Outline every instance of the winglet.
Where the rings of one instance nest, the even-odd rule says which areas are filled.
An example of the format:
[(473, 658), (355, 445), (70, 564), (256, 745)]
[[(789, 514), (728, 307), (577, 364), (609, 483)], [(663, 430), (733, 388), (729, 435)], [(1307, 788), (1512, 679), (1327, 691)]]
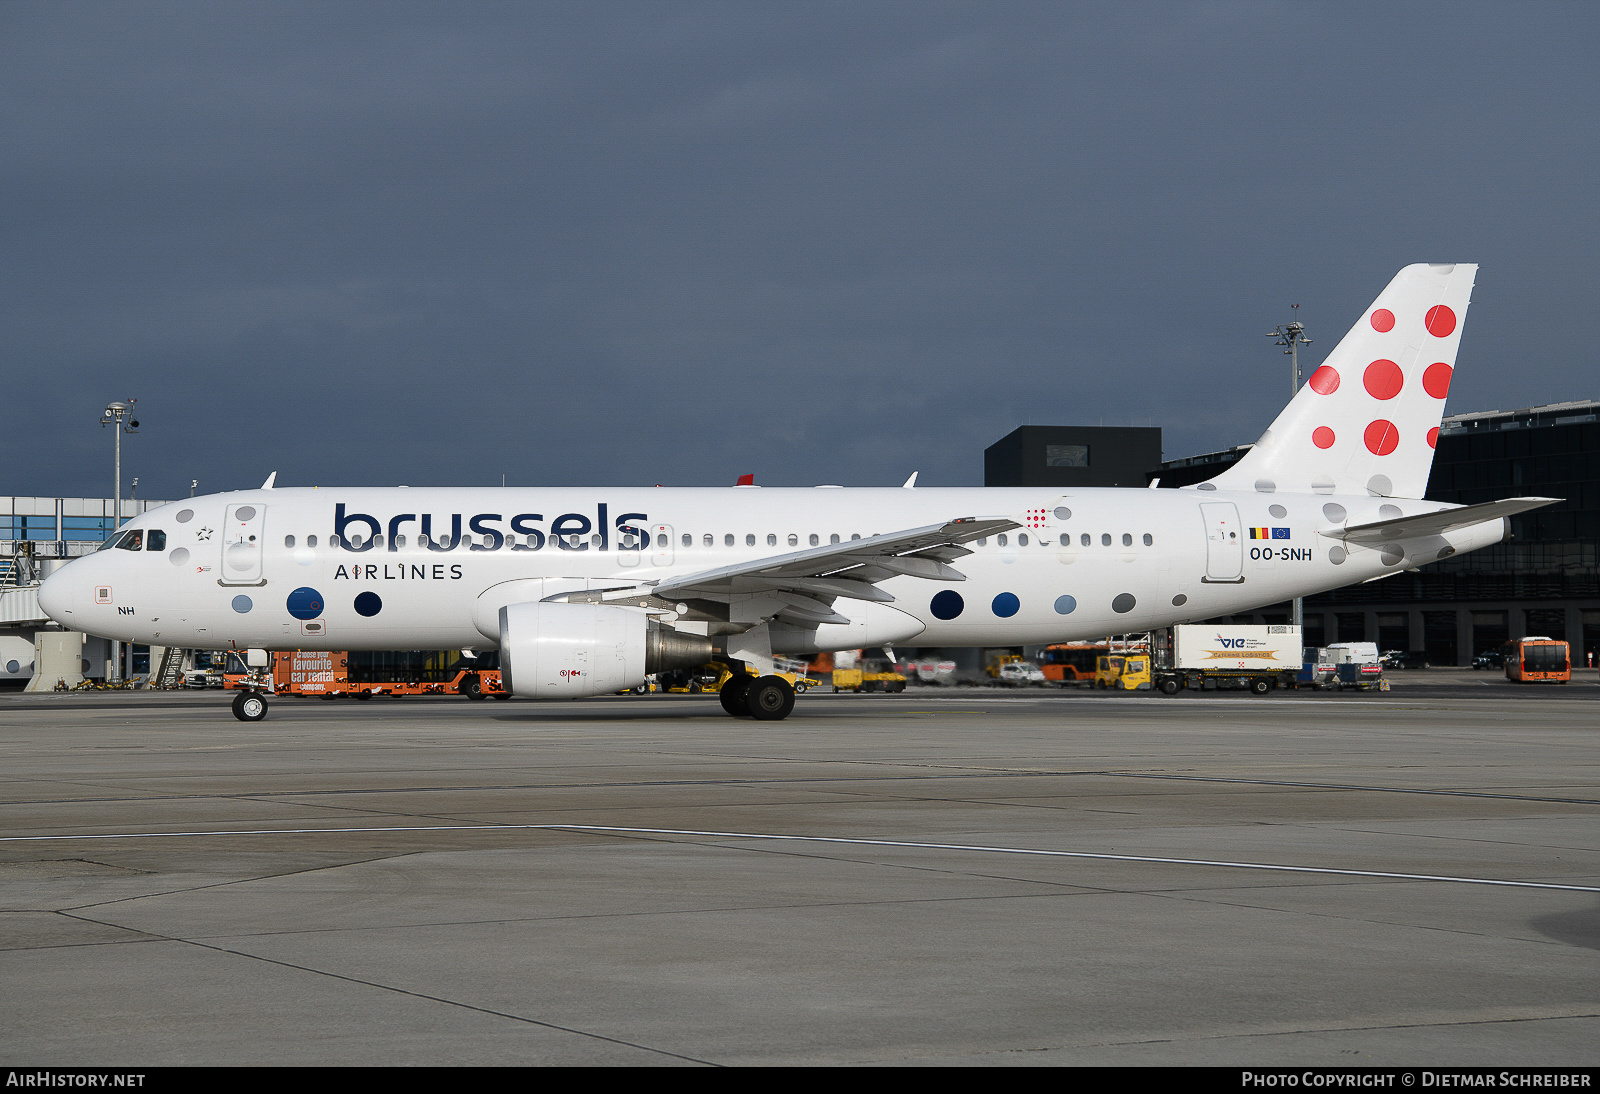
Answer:
[(906, 481), (901, 488), (910, 489), (914, 488), (918, 476), (918, 472), (914, 471)]
[(274, 489), (274, 485), (276, 476), (276, 471), (272, 471), (262, 485), (261, 489), (266, 490)]
[(739, 476), (736, 485), (739, 486), (754, 486), (754, 477), (753, 473), (747, 473)]

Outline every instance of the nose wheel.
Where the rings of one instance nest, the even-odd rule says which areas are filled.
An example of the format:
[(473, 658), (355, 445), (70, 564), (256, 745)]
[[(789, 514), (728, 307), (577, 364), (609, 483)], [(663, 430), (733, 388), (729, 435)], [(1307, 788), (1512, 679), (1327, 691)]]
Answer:
[(235, 696), (232, 705), (232, 712), (237, 719), (248, 722), (260, 721), (265, 717), (268, 707), (266, 699), (261, 693), (245, 691)]

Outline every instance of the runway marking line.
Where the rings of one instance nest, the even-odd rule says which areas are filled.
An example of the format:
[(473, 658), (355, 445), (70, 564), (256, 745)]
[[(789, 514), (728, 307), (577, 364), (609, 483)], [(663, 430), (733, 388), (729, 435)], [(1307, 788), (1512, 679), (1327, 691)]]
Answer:
[(978, 845), (947, 844), (892, 840), (699, 830), (687, 830), (572, 824), (528, 824), (524, 825), (473, 825), (193, 831), (0, 837), (0, 843), (155, 838), (327, 834), (367, 834), (486, 831), (554, 831), (707, 837), (711, 838), (801, 842), (876, 847), (956, 851), (1123, 862), (1131, 862), (1296, 873), (1600, 893), (1600, 887), (1554, 883), (1275, 864)]

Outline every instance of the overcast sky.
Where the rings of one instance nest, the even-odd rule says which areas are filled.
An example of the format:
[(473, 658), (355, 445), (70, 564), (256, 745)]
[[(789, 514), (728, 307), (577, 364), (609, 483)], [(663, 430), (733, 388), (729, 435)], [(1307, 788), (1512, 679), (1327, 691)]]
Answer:
[(146, 498), (254, 486), (275, 469), (281, 484), (730, 484), (745, 471), (765, 485), (897, 485), (915, 469), (923, 485), (980, 485), (983, 448), (1019, 424), (1161, 425), (1168, 459), (1254, 439), (1289, 395), (1288, 362), (1264, 335), (1298, 304), (1319, 361), (1400, 266), (1417, 261), (1481, 263), (1449, 413), (1596, 397), (1595, 360), (1598, 4), (449, 3), (7, 3), (0, 5), (0, 423), (7, 453), (0, 493), (106, 496), (113, 438), (96, 424), (106, 400), (136, 396), (143, 427), (123, 450)]

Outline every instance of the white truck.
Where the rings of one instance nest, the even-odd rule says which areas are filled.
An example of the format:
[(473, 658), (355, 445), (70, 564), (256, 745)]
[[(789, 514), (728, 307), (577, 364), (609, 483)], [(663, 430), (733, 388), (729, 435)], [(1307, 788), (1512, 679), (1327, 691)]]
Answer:
[(1289, 625), (1218, 625), (1193, 624), (1176, 626), (1153, 634), (1154, 686), (1168, 696), (1183, 689), (1204, 690), (1247, 689), (1260, 696), (1277, 687), (1294, 687), (1302, 665), (1301, 627)]

